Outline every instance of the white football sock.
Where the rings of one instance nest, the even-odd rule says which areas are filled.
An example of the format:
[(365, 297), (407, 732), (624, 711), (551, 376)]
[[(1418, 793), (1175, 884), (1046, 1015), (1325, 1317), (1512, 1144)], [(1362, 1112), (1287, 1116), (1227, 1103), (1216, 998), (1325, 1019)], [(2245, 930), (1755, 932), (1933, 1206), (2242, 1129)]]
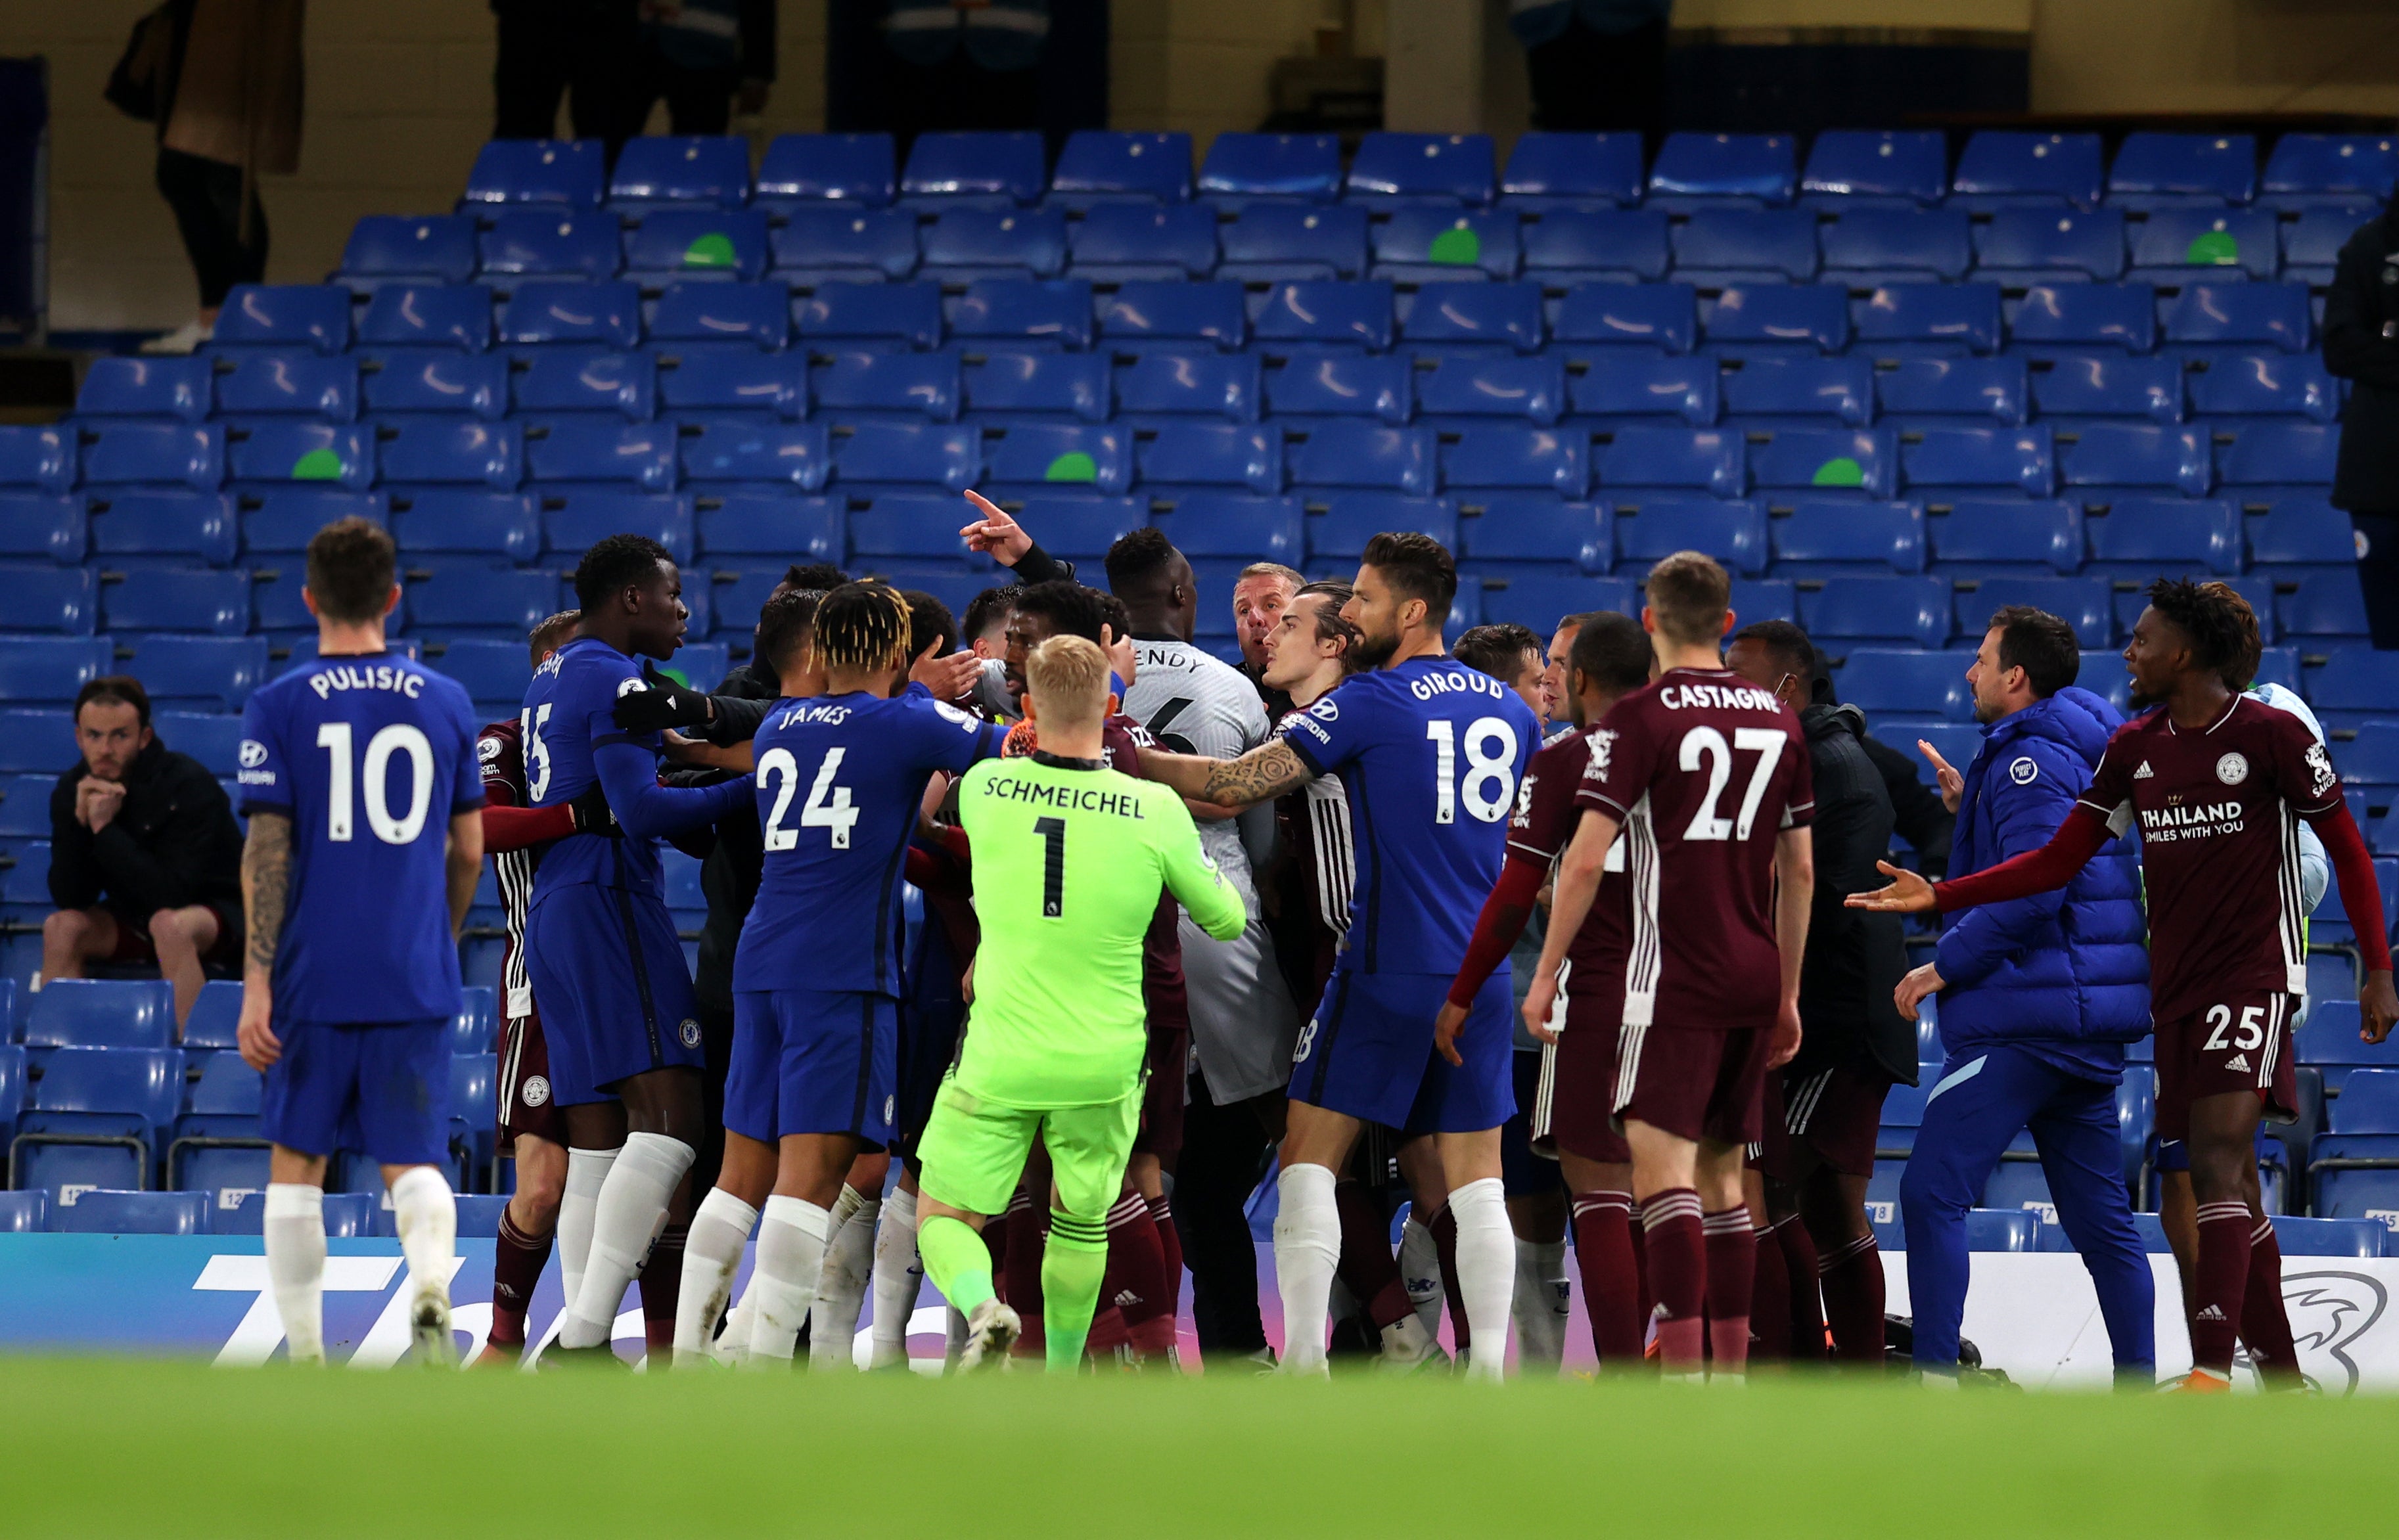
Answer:
[(745, 1281), (722, 1331), (718, 1332), (710, 1348), (711, 1355), (719, 1364), (737, 1369), (748, 1363), (750, 1340), (754, 1327), (757, 1275), (754, 1266), (751, 1277)]
[(567, 1170), (555, 1229), (557, 1251), (562, 1269), (562, 1304), (561, 1324), (577, 1301), (591, 1245), (597, 1201), (609, 1172), (622, 1152), (620, 1147), (603, 1150), (569, 1149)]
[(418, 1294), (438, 1290), (445, 1300), (455, 1250), (456, 1209), (454, 1195), (442, 1171), (431, 1166), (417, 1166), (402, 1173), (389, 1187), (397, 1228), (413, 1287)]
[(797, 1333), (809, 1310), (821, 1268), (832, 1217), (827, 1209), (792, 1196), (771, 1196), (764, 1207), (752, 1287), (757, 1300), (750, 1344), (750, 1368), (788, 1364), (795, 1353)]
[(270, 1284), (292, 1362), (323, 1363), (322, 1301), (324, 1267), (327, 1251), (320, 1188), (298, 1183), (270, 1183), (265, 1191), (262, 1223), (264, 1244)]
[(677, 1304), (672, 1360), (678, 1370), (703, 1366), (717, 1320), (725, 1312), (733, 1279), (749, 1236), (757, 1221), (757, 1210), (722, 1188), (712, 1188), (701, 1201), (688, 1228)]
[(925, 1274), (917, 1247), (917, 1194), (897, 1187), (883, 1203), (882, 1221), (875, 1236), (872, 1274), (874, 1310), (872, 1323), (873, 1368), (907, 1360), (907, 1331)]
[(1273, 1232), (1273, 1249), (1286, 1338), (1281, 1366), (1285, 1372), (1310, 1374), (1321, 1371), (1326, 1365), (1326, 1337), (1331, 1290), (1339, 1255), (1340, 1223), (1335, 1195), (1335, 1174), (1327, 1168), (1308, 1163), (1285, 1166), (1278, 1179), (1279, 1210)]
[[(858, 1198), (854, 1189), (846, 1187), (830, 1219), (832, 1229), (811, 1312), (810, 1369), (853, 1368), (857, 1325), (870, 1280), (877, 1223), (882, 1206), (879, 1198)], [(846, 1219), (839, 1210), (846, 1206), (851, 1209)]]
[[(1449, 1204), (1457, 1227), (1457, 1271), (1470, 1329), (1479, 1349), (1469, 1355), (1468, 1379), (1494, 1383), (1504, 1380), (1505, 1350), (1515, 1277), (1515, 1238), (1506, 1212), (1502, 1180), (1495, 1177), (1475, 1181), (1452, 1190)], [(1481, 1344), (1492, 1344), (1488, 1351), (1481, 1350)]]
[(1409, 1216), (1403, 1223), (1398, 1258), (1404, 1287), (1420, 1325), (1428, 1335), (1437, 1340), (1445, 1302), (1437, 1245), (1428, 1226), (1418, 1223), (1413, 1203)]
[(559, 1335), (560, 1345), (571, 1349), (606, 1345), (626, 1290), (666, 1222), (668, 1207), (678, 1184), (696, 1158), (694, 1147), (671, 1137), (647, 1132), (631, 1133), (608, 1173), (594, 1209), (592, 1236), (580, 1290)]
[(1565, 1242), (1533, 1242), (1517, 1239), (1516, 1263), (1511, 1308), (1516, 1330), (1521, 1372), (1555, 1375), (1561, 1368), (1570, 1302), (1565, 1269)]

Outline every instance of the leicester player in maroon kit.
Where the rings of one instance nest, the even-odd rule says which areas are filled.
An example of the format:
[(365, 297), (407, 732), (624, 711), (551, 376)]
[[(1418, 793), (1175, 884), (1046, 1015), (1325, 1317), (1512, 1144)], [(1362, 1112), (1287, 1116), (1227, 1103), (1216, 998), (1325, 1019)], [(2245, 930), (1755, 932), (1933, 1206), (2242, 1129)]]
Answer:
[(1796, 716), (1773, 696), (1723, 669), (1717, 647), (1732, 625), (1728, 574), (1705, 555), (1685, 551), (1661, 561), (1647, 579), (1643, 617), (1660, 671), (1655, 682), (1623, 697), (1587, 736), (1590, 756), (1576, 798), (1580, 822), (1561, 861), (1542, 959), (1523, 1009), (1527, 1024), (1546, 1031), (1559, 988), (1558, 970), (1591, 910), (1609, 849), (1624, 834), (1631, 922), (1613, 1111), (1632, 1157), (1663, 1374), (1696, 1379), (1707, 1356), (1719, 1376), (1744, 1372), (1755, 1246), (1742, 1184), (1744, 1146), (1759, 1137), (1762, 1076), (1793, 1058), (1800, 1043), (1797, 992), (1813, 884), (1809, 762)]
[[(1966, 878), (1936, 884), (1886, 864), (1891, 885), (1848, 899), (1854, 907), (1894, 912), (1947, 912), (2062, 887), (2112, 836), (2138, 824), (2148, 905), (2160, 1138), (2187, 1140), (2200, 1235), (2187, 1308), (2194, 1367), (2183, 1388), (2198, 1393), (2228, 1390), (2237, 1335), (2271, 1358), (2289, 1352), (2290, 1330), (2282, 1311), (2279, 1250), (2261, 1203), (2253, 1146), (2261, 1116), (2296, 1114), (2290, 1013), (2306, 990), (2297, 828), (2303, 818), (2321, 837), (2350, 914), (2379, 917), (2382, 905), (2365, 844), (2344, 804), (2330, 756), (2296, 717), (2229, 689), (2225, 678), (2253, 675), (2260, 639), (2247, 602), (2224, 584), (2160, 580), (2124, 653), (2135, 695), (2160, 703), (2116, 732), (2086, 792), (2047, 844)], [(2370, 923), (2356, 930), (2365, 970), (2359, 993), (2364, 1040), (2379, 1044), (2399, 1017), (2387, 938)]]

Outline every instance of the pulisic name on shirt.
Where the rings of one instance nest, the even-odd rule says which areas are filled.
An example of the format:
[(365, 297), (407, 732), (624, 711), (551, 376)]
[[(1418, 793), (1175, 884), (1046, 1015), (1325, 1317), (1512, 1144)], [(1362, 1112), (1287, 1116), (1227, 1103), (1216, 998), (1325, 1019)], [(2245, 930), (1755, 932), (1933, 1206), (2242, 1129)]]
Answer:
[(1093, 787), (1062, 786), (1002, 775), (994, 777), (986, 786), (987, 794), (996, 798), (1066, 809), (1096, 813), (1136, 819), (1146, 819), (1139, 796)]
[(1497, 698), (1504, 693), (1506, 687), (1494, 678), (1478, 672), (1458, 669), (1438, 673), (1430, 673), (1409, 681), (1409, 690), (1418, 700), (1429, 701), (1440, 695), (1457, 693), (1478, 694)]
[(1659, 703), (1670, 709), (1751, 709), (1772, 712), (1779, 709), (1779, 703), (1773, 694), (1751, 686), (1705, 683), (1684, 683), (1660, 687), (1658, 694)]
[(371, 690), (390, 690), (411, 699), (420, 698), (425, 685), (425, 675), (389, 665), (359, 665), (330, 666), (308, 676), (307, 683), (321, 699), (328, 699), (334, 691)]

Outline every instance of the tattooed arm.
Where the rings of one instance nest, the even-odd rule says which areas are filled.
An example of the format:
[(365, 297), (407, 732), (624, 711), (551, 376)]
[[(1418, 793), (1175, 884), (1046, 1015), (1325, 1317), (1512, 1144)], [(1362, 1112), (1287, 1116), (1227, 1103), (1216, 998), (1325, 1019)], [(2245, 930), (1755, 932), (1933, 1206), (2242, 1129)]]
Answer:
[(285, 814), (262, 810), (252, 813), (240, 866), (247, 934), (243, 1002), (237, 1027), (237, 1041), (244, 1062), (262, 1073), (278, 1060), (281, 1047), (272, 1029), (272, 975), (286, 915), (292, 858), (291, 817)]
[(1172, 787), (1185, 797), (1237, 810), (1265, 803), (1315, 778), (1312, 771), (1288, 743), (1277, 737), (1231, 761), (1145, 749), (1141, 760), (1147, 777)]

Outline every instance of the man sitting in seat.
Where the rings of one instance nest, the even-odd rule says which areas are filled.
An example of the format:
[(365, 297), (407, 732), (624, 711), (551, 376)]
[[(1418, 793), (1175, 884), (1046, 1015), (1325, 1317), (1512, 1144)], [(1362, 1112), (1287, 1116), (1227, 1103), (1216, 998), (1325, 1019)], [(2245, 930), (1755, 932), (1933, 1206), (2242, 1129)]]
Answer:
[(75, 698), (75, 725), (82, 759), (61, 776), (51, 798), (52, 844), (47, 885), (58, 910), (45, 919), (42, 980), (81, 978), (89, 963), (155, 965), (174, 988), (178, 1033), (198, 996), (209, 962), (237, 962), (244, 934), (238, 871), (243, 838), (224, 789), (198, 761), (169, 750), (154, 733), (147, 693), (134, 678), (110, 675), (87, 682)]

